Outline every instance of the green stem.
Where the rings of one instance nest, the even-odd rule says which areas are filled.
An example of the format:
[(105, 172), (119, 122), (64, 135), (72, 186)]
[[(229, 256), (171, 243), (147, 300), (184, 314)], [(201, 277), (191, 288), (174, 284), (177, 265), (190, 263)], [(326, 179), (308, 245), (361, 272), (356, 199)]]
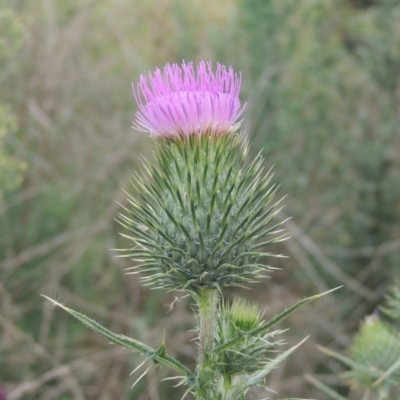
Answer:
[(200, 326), (199, 341), (199, 368), (205, 367), (207, 356), (213, 351), (214, 333), (216, 318), (216, 311), (218, 296), (218, 292), (212, 289), (202, 290), (199, 296), (199, 305), (198, 303), (199, 311)]
[(198, 383), (198, 387), (196, 391), (196, 398), (201, 399), (208, 400), (212, 398), (213, 389), (215, 380), (212, 369), (212, 361), (211, 359), (213, 350), (217, 307), (218, 295), (218, 291), (213, 289), (204, 289), (199, 293), (198, 298), (199, 320), (199, 350), (197, 371)]

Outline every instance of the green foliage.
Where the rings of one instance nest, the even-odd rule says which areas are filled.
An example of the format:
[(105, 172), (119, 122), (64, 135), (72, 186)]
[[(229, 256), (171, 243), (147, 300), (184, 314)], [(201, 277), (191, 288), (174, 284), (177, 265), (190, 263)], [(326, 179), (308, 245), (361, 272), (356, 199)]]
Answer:
[(14, 117), (13, 117), (10, 108), (0, 105), (0, 204), (4, 193), (12, 190), (19, 186), (22, 180), (22, 174), (26, 167), (24, 162), (9, 154), (6, 149), (5, 143), (4, 143), (6, 134), (16, 131), (16, 122)]
[[(14, 134), (17, 128), (17, 123), (10, 107), (1, 103), (0, 97), (0, 205), (2, 201), (4, 193), (11, 191), (18, 187), (22, 180), (22, 174), (26, 167), (25, 162), (10, 154), (7, 148), (5, 141), (7, 134)], [(20, 45), (23, 37), (23, 30), (21, 22), (17, 18), (15, 14), (9, 9), (5, 7), (0, 9), (0, 69), (3, 68), (8, 59), (14, 56)]]
[[(348, 0), (314, 1), (240, 0), (240, 20), (247, 38), (245, 60), (242, 64), (243, 74), (252, 78), (246, 128), (264, 150), (269, 162), (275, 164), (279, 180), (286, 191), (295, 195), (288, 199), (287, 207), (296, 220), (303, 220), (302, 213), (309, 203), (315, 204), (315, 215), (305, 220), (310, 234), (320, 246), (332, 246), (331, 256), (339, 262), (343, 269), (362, 280), (369, 287), (376, 287), (383, 281), (388, 283), (400, 260), (397, 253), (391, 253), (380, 260), (382, 268), (376, 268), (377, 274), (361, 272), (373, 257), (342, 257), (333, 249), (380, 245), (398, 238), (400, 216), (399, 201), (400, 190), (396, 180), (400, 173), (398, 131), (400, 116), (398, 112), (398, 91), (400, 83), (400, 34), (398, 28), (400, 3), (389, 1), (376, 1), (363, 8), (358, 2)], [(338, 282), (320, 265), (317, 272), (330, 285)], [(356, 311), (360, 300), (355, 294), (346, 312)]]
[(95, 321), (80, 313), (66, 307), (56, 301), (44, 296), (46, 298), (51, 301), (54, 305), (59, 306), (77, 319), (85, 325), (114, 343), (145, 355), (148, 361), (152, 361), (155, 365), (160, 364), (165, 365), (177, 371), (185, 376), (189, 379), (191, 375), (190, 369), (188, 369), (178, 361), (168, 356), (165, 350), (165, 345), (163, 342), (157, 350), (154, 349), (134, 339), (121, 335), (113, 333), (99, 324)]
[[(44, 296), (55, 305), (60, 307), (73, 316), (85, 325), (114, 343), (144, 355), (151, 365), (139, 379), (148, 372), (151, 366), (161, 365), (169, 367), (182, 374), (176, 377), (188, 388), (186, 393), (193, 392), (198, 399), (209, 399), (211, 394), (213, 399), (222, 400), (244, 400), (245, 393), (253, 386), (263, 386), (264, 379), (304, 342), (307, 338), (296, 345), (283, 352), (273, 359), (264, 357), (277, 343), (269, 343), (269, 339), (273, 338), (279, 331), (268, 332), (270, 328), (274, 326), (300, 307), (331, 292), (331, 291), (303, 299), (265, 323), (261, 321), (259, 312), (254, 305), (249, 305), (239, 298), (230, 307), (225, 303), (221, 302), (218, 309), (218, 327), (213, 338), (216, 346), (214, 350), (208, 348), (207, 362), (206, 366), (198, 365), (197, 369), (193, 372), (177, 360), (167, 354), (164, 342), (156, 349), (123, 335), (114, 333), (88, 317), (65, 306), (54, 300)], [(206, 371), (206, 381), (203, 375), (203, 367)]]
[(276, 190), (276, 185), (269, 185), (270, 175), (261, 175), (262, 158), (256, 157), (245, 170), (244, 164), (247, 147), (239, 134), (214, 137), (205, 134), (200, 137), (184, 138), (156, 143), (156, 163), (146, 165), (150, 182), (140, 177), (136, 177), (136, 189), (141, 198), (141, 203), (129, 196), (131, 207), (129, 216), (120, 216), (121, 223), (133, 234), (129, 238), (136, 246), (127, 251), (127, 255), (142, 262), (134, 269), (148, 274), (144, 281), (159, 287), (189, 291), (194, 294), (203, 289), (218, 289), (229, 286), (241, 286), (258, 277), (261, 271), (266, 271), (270, 268), (258, 262), (258, 259), (275, 256), (259, 249), (282, 240), (283, 236), (277, 237), (279, 223), (271, 226), (271, 220), (277, 213), (276, 204), (270, 205)]
[(4, 66), (4, 64), (7, 60), (15, 55), (16, 51), (20, 48), (23, 38), (23, 32), (24, 30), (23, 25), (16, 13), (15, 13), (9, 8), (5, 6), (1, 6), (0, 9), (0, 66)]

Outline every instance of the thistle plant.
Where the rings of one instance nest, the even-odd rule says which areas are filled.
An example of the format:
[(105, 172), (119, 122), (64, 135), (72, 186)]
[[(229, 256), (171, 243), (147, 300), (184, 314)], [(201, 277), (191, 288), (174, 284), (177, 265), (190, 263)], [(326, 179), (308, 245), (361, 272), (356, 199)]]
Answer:
[[(369, 400), (392, 400), (400, 398), (400, 332), (399, 328), (400, 318), (400, 283), (392, 287), (387, 297), (387, 305), (381, 308), (383, 315), (378, 312), (365, 318), (354, 338), (347, 357), (339, 353), (320, 347), (320, 350), (344, 364), (350, 369), (341, 375), (358, 398)], [(311, 382), (335, 400), (348, 400), (314, 378), (308, 377)]]
[(111, 341), (141, 353), (151, 366), (165, 365), (179, 373), (176, 377), (187, 389), (185, 394), (191, 393), (199, 400), (243, 400), (247, 391), (253, 386), (263, 386), (267, 375), (297, 348), (302, 342), (272, 358), (281, 342), (275, 337), (281, 332), (271, 328), (301, 306), (323, 295), (317, 295), (302, 300), (268, 321), (264, 321), (258, 307), (236, 298), (231, 304), (223, 300), (223, 290), (227, 287), (243, 287), (257, 280), (274, 269), (265, 263), (269, 258), (282, 256), (269, 251), (270, 246), (285, 239), (280, 222), (274, 223), (274, 217), (279, 211), (279, 201), (273, 201), (278, 187), (271, 183), (271, 173), (264, 173), (260, 154), (247, 165), (245, 161), (250, 147), (240, 131), (239, 119), (244, 108), (239, 99), (241, 75), (219, 64), (214, 72), (211, 63), (200, 62), (196, 68), (192, 64), (170, 65), (147, 76), (142, 76), (133, 90), (138, 107), (133, 127), (150, 135), (154, 144), (154, 161), (144, 161), (143, 171), (134, 177), (133, 183), (138, 197), (128, 195), (129, 204), (117, 218), (127, 231), (123, 234), (132, 245), (121, 254), (134, 260), (136, 265), (128, 269), (128, 274), (139, 274), (143, 284), (167, 290), (176, 290), (191, 296), (198, 321), (198, 355), (196, 368), (192, 370), (167, 354), (164, 342), (156, 349), (128, 337), (111, 332), (87, 317), (52, 300), (56, 304)]

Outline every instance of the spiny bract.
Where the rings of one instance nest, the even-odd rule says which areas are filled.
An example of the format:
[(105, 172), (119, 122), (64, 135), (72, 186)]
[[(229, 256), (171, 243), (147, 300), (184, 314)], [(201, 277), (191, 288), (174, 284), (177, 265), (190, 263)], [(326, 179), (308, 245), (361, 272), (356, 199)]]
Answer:
[(263, 322), (261, 312), (256, 304), (251, 304), (240, 298), (236, 298), (231, 305), (225, 304), (221, 307), (218, 318), (216, 340), (216, 348), (235, 339), (242, 335), (247, 336), (245, 340), (230, 348), (218, 354), (218, 365), (226, 381), (231, 382), (233, 376), (244, 375), (260, 370), (268, 362), (267, 355), (276, 350), (274, 349), (280, 342), (272, 339), (282, 331), (267, 332), (263, 331), (257, 334), (250, 334), (251, 331), (259, 327)]
[(128, 215), (120, 215), (120, 221), (132, 233), (128, 237), (135, 245), (127, 251), (127, 255), (138, 261), (137, 272), (145, 272), (148, 276), (142, 279), (158, 287), (183, 290), (195, 293), (202, 289), (241, 286), (257, 277), (261, 271), (271, 269), (259, 262), (259, 258), (275, 256), (259, 250), (265, 246), (284, 239), (276, 236), (279, 224), (269, 227), (272, 218), (277, 213), (276, 204), (270, 204), (276, 190), (276, 185), (269, 185), (271, 176), (262, 174), (262, 156), (257, 156), (248, 167), (244, 168), (248, 146), (239, 133), (231, 133), (224, 135), (205, 134), (198, 136), (156, 139), (155, 164), (146, 163), (145, 167), (149, 176), (143, 179), (137, 175), (135, 185), (141, 201), (128, 197), (131, 207)]

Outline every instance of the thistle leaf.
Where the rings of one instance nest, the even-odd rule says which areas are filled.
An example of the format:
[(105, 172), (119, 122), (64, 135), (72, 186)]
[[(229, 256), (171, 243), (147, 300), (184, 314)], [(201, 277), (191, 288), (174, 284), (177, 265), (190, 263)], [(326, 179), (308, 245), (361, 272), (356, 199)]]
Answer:
[(169, 367), (181, 373), (184, 377), (189, 378), (193, 373), (185, 366), (177, 360), (167, 355), (163, 344), (161, 344), (160, 349), (156, 350), (136, 340), (120, 334), (116, 334), (99, 324), (95, 321), (78, 312), (71, 309), (44, 295), (41, 295), (44, 297), (55, 305), (58, 306), (76, 318), (89, 328), (110, 340), (112, 342), (120, 345), (131, 350), (137, 351), (145, 356), (150, 361), (152, 361), (156, 364), (161, 364)]
[(244, 386), (246, 388), (259, 384), (267, 375), (287, 358), (291, 354), (309, 338), (307, 337), (301, 341), (301, 342), (282, 353), (277, 357), (267, 364), (264, 368), (257, 372), (249, 376), (249, 378), (245, 381)]
[(218, 347), (214, 350), (216, 354), (218, 354), (242, 342), (247, 338), (260, 333), (266, 331), (276, 324), (284, 319), (296, 310), (302, 306), (327, 294), (331, 293), (336, 290), (342, 287), (342, 286), (335, 288), (330, 290), (301, 300), (281, 313), (274, 317), (270, 320), (262, 324), (258, 327), (250, 331), (244, 333), (237, 338), (233, 340)]

